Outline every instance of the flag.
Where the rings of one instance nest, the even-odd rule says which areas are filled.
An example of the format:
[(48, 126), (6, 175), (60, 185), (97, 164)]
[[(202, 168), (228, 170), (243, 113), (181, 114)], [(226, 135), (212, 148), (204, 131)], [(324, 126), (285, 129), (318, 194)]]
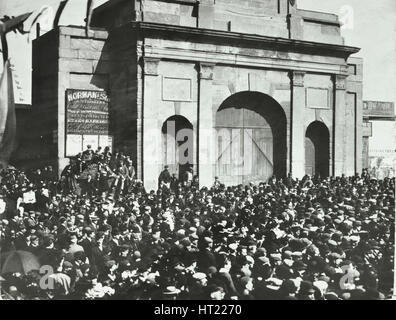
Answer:
[(14, 17), (5, 16), (1, 19), (0, 24), (0, 31), (3, 35), (3, 33), (7, 33), (10, 31), (15, 31), (17, 30), (24, 34), (23, 25), (23, 23), (31, 16), (32, 12), (28, 13), (24, 14)]
[(15, 109), (12, 74), (9, 61), (7, 60), (4, 66), (3, 72), (0, 79), (0, 166), (7, 167), (9, 159), (11, 155), (14, 150), (16, 133), (16, 122)]
[(87, 38), (89, 35), (89, 33), (91, 21), (93, 10), (94, 5), (94, 1), (92, 0), (87, 0), (87, 7), (86, 14), (86, 18), (85, 20), (86, 24), (85, 28), (86, 36)]
[(29, 18), (32, 13), (32, 12), (24, 14), (23, 14), (16, 17), (12, 17), (4, 16), (0, 21), (0, 32), (2, 48), (2, 53), (4, 62), (5, 64), (8, 59), (8, 48), (6, 36), (8, 32), (14, 31), (14, 32), (18, 31), (22, 34), (27, 33), (23, 28), (23, 23)]

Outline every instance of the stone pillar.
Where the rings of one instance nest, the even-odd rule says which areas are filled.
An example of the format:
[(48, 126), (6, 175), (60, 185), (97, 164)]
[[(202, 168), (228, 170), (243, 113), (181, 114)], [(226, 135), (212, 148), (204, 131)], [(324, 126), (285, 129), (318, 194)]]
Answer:
[(304, 122), (305, 100), (305, 96), (304, 79), (305, 73), (297, 71), (290, 72), (292, 96), (291, 105), (291, 172), (294, 178), (302, 178), (305, 174), (305, 135)]
[(214, 179), (214, 166), (216, 160), (214, 156), (214, 143), (213, 112), (212, 108), (213, 106), (213, 86), (212, 84), (213, 80), (214, 64), (201, 63), (198, 65), (199, 73), (199, 88), (198, 127), (198, 167), (200, 187), (204, 186), (209, 187), (213, 185)]
[[(57, 160), (57, 168), (59, 177), (63, 169), (70, 163), (69, 158), (66, 157), (66, 94), (66, 90), (70, 88), (70, 66), (67, 59), (59, 58), (58, 62), (59, 66), (58, 79), (58, 123), (57, 130), (58, 134), (57, 141), (58, 149)], [(59, 34), (59, 45), (60, 49), (69, 49), (71, 46), (71, 37), (68, 35)]]
[(160, 173), (162, 161), (161, 134), (161, 127), (158, 123), (158, 119), (155, 117), (155, 113), (149, 111), (156, 110), (159, 104), (159, 100), (161, 96), (161, 80), (158, 74), (158, 66), (161, 59), (155, 59), (144, 57), (144, 88), (143, 93), (144, 91), (143, 122), (143, 181), (147, 191), (158, 189), (158, 177)]
[[(333, 162), (334, 160), (333, 172), (335, 176), (339, 176), (345, 173), (346, 151), (346, 147), (345, 126), (348, 125), (354, 126), (355, 123), (347, 124), (345, 120), (346, 98), (346, 75), (336, 75), (334, 78), (335, 100), (334, 103), (334, 142), (333, 155), (334, 153)], [(347, 146), (353, 149), (355, 146)]]
[(357, 94), (354, 92), (348, 92), (348, 90), (346, 94), (345, 115), (345, 121), (346, 125), (344, 130), (345, 140), (346, 145), (345, 152), (344, 173), (348, 176), (353, 176), (355, 173), (355, 160), (357, 156), (356, 151), (356, 128), (358, 125), (356, 117), (356, 110)]
[(144, 99), (144, 70), (143, 49), (143, 42), (140, 40), (137, 41), (136, 56), (136, 60), (133, 61), (136, 63), (137, 80), (136, 93), (136, 169), (136, 178), (143, 181), (143, 131), (143, 117), (144, 105), (143, 107)]
[(355, 141), (356, 145), (356, 153), (355, 164), (356, 172), (361, 173), (362, 173), (363, 165), (363, 138), (364, 140), (363, 131), (363, 94), (361, 89), (360, 89), (357, 94), (356, 109), (355, 115), (356, 119), (356, 124), (355, 133), (356, 137)]

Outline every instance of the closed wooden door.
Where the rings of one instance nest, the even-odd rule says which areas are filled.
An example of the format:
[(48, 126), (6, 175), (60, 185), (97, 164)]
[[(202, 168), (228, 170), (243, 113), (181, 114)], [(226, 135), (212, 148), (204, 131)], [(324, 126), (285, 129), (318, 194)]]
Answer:
[(251, 182), (257, 182), (266, 181), (273, 173), (273, 135), (270, 126), (262, 115), (253, 110), (246, 108), (229, 107), (222, 110), (218, 111), (216, 119), (217, 141), (217, 153), (216, 174), (223, 183), (230, 185), (247, 184)]

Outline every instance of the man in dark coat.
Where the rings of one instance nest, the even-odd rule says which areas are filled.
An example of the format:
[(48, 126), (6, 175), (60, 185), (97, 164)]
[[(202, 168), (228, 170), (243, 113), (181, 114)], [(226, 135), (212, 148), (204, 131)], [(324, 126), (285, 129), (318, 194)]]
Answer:
[(165, 165), (164, 169), (159, 176), (158, 181), (158, 185), (160, 189), (164, 184), (169, 190), (170, 186), (170, 183), (172, 179), (172, 178), (169, 172), (169, 166), (167, 165)]

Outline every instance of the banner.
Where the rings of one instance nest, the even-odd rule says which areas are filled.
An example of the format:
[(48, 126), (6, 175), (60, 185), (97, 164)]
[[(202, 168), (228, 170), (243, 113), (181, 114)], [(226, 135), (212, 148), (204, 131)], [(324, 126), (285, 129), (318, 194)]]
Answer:
[(109, 99), (106, 92), (101, 91), (83, 90), (67, 89), (66, 94), (67, 134), (77, 134), (96, 135), (100, 134), (104, 135), (108, 135), (109, 131)]

